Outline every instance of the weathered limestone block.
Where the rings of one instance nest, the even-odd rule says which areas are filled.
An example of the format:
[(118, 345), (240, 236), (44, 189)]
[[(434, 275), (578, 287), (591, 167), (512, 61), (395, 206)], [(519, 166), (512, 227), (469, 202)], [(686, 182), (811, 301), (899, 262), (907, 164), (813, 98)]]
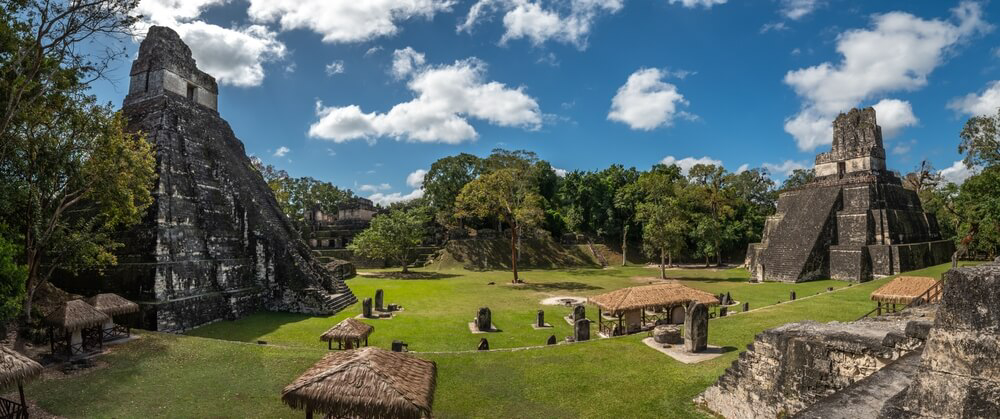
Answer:
[(482, 331), (491, 331), (492, 329), (491, 310), (487, 307), (481, 307), (478, 311), (475, 320), (475, 325), (477, 330)]
[(382, 289), (376, 289), (375, 293), (375, 297), (374, 301), (375, 309), (379, 311), (383, 311), (384, 310), (383, 301), (384, 294)]
[(372, 299), (370, 298), (364, 298), (362, 304), (362, 316), (365, 318), (374, 318), (373, 314)]
[[(911, 384), (885, 404), (879, 416), (886, 418), (951, 418), (974, 417), (979, 418), (1000, 417), (1000, 328), (1000, 264), (989, 264), (950, 270), (944, 276), (945, 281), (943, 295), (933, 327), (929, 330), (927, 343), (916, 376)], [(911, 334), (919, 334), (919, 326), (906, 327)]]
[(703, 351), (707, 348), (708, 330), (708, 309), (704, 304), (698, 303), (693, 303), (689, 305), (685, 318), (684, 325), (684, 343), (686, 351), (694, 353)]
[(574, 341), (578, 342), (582, 341), (586, 341), (590, 339), (590, 320), (585, 318), (580, 319), (575, 321), (574, 326)]
[(654, 328), (653, 333), (653, 338), (655, 342), (663, 344), (678, 344), (683, 343), (681, 328), (677, 325), (659, 325)]
[(581, 319), (586, 319), (585, 308), (583, 304), (574, 306), (574, 307), (571, 319), (575, 322)]
[(544, 319), (544, 310), (538, 310), (536, 316), (536, 327), (540, 327), (539, 328), (547, 326)]

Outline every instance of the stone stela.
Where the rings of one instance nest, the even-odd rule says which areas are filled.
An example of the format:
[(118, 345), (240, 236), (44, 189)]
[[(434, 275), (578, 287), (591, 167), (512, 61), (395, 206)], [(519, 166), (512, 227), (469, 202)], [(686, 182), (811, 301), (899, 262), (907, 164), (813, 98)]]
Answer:
[(832, 150), (815, 156), (815, 180), (801, 187), (781, 193), (777, 206), (777, 213), (766, 220), (762, 242), (749, 245), (746, 260), (752, 278), (758, 281), (798, 282), (826, 278), (857, 282), (948, 262), (955, 246), (951, 240), (943, 240), (935, 217), (923, 211), (919, 198), (915, 192), (904, 188), (898, 175), (886, 169), (886, 156), (874, 108), (852, 110), (837, 117), (833, 124)]

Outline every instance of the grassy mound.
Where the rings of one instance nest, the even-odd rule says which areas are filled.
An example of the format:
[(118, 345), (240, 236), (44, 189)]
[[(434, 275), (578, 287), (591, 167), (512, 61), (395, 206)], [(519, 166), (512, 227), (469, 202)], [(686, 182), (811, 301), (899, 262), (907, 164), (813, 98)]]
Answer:
[[(437, 270), (463, 269), (477, 271), (511, 269), (511, 252), (509, 239), (501, 238), (477, 239), (451, 240), (428, 267)], [(563, 246), (547, 235), (522, 240), (519, 262), (519, 268), (539, 268), (543, 269), (585, 267), (599, 267), (600, 264), (586, 245)]]

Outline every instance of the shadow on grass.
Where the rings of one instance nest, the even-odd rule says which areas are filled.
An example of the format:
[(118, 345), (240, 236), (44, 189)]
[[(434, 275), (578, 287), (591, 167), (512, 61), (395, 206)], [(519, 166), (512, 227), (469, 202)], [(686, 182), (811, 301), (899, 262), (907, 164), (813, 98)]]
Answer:
[(527, 283), (509, 286), (513, 289), (518, 290), (544, 291), (572, 291), (593, 290), (604, 289), (601, 287), (579, 282), (565, 281), (563, 282), (537, 283)]
[(748, 283), (750, 278), (746, 277), (715, 278), (699, 277), (689, 276), (673, 276), (668, 278), (668, 280), (694, 281), (706, 283), (732, 283), (736, 282), (741, 283)]
[(398, 272), (366, 272), (362, 273), (359, 273), (358, 278), (390, 279), (413, 280), (435, 280), (458, 277), (461, 275), (435, 272), (410, 272), (406, 273)]
[(224, 320), (206, 325), (187, 331), (186, 335), (225, 340), (245, 342), (256, 342), (259, 337), (267, 335), (277, 330), (284, 325), (301, 321), (315, 317), (310, 315), (282, 312), (257, 312), (237, 320)]

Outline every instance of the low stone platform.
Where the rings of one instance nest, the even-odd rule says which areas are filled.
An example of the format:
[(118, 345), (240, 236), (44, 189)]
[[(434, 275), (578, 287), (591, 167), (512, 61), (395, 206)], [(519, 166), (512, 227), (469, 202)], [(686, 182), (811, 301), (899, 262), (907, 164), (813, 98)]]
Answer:
[(724, 348), (717, 346), (709, 345), (705, 351), (697, 353), (690, 353), (685, 350), (683, 344), (666, 344), (671, 347), (664, 347), (665, 344), (655, 342), (651, 336), (642, 340), (642, 342), (651, 348), (669, 356), (678, 361), (687, 364), (693, 364), (698, 363), (716, 358), (720, 356), (724, 353)]
[(548, 329), (553, 328), (553, 326), (551, 324), (547, 323), (544, 324), (544, 326), (538, 326), (538, 325), (534, 323), (531, 325), (533, 329), (537, 330)]
[(501, 331), (500, 329), (496, 328), (495, 324), (491, 323), (491, 327), (489, 331), (484, 331), (477, 329), (474, 321), (467, 324), (471, 333), (476, 334), (496, 333)]

